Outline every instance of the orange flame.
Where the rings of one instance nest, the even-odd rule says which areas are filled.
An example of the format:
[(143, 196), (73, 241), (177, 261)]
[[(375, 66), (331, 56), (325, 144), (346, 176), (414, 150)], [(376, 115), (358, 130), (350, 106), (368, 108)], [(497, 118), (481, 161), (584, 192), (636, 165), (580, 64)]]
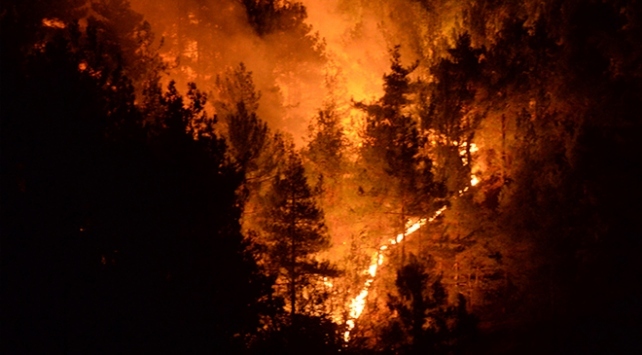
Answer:
[(388, 243), (384, 244), (372, 255), (371, 262), (366, 272), (369, 275), (360, 292), (356, 297), (351, 300), (349, 307), (350, 312), (346, 324), (348, 326), (348, 330), (344, 333), (344, 340), (347, 342), (350, 338), (350, 331), (355, 327), (355, 322), (361, 315), (365, 307), (368, 294), (377, 272), (379, 266), (383, 264), (384, 260), (384, 256), (383, 252), (390, 248), (390, 246), (398, 244), (407, 236), (417, 231), (419, 228), (427, 223), (433, 222), (447, 207), (443, 206), (431, 217), (427, 219), (423, 218), (415, 222), (408, 225), (404, 233), (400, 233), (394, 238), (389, 240)]

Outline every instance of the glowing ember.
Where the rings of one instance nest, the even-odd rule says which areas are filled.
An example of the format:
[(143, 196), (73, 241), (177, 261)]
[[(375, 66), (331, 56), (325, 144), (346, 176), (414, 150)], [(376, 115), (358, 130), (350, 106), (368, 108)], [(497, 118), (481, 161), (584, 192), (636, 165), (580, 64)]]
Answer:
[(371, 277), (374, 277), (376, 274), (378, 263), (374, 263), (369, 266), (368, 274), (369, 273)]
[(471, 175), (471, 179), (470, 182), (471, 186), (475, 186), (476, 185), (480, 182), (479, 178), (474, 175)]
[(326, 287), (331, 288), (334, 286), (332, 282), (327, 279), (329, 278), (325, 277), (323, 279), (323, 283)]
[(42, 21), (43, 26), (51, 28), (57, 28), (61, 29), (66, 27), (65, 23), (62, 21), (58, 19), (54, 18), (44, 18)]

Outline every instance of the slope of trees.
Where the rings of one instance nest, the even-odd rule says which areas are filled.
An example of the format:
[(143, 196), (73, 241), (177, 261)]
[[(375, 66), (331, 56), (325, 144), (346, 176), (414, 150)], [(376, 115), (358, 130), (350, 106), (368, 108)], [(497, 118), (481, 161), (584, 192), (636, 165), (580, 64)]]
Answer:
[[(535, 6), (531, 4), (499, 6), (490, 2), (471, 4), (471, 9), (481, 7), (486, 11), (484, 35), (475, 27), (467, 28), (478, 43), (459, 35), (454, 47), (430, 70), (433, 76), (432, 93), (428, 95), (424, 127), (445, 133), (444, 119), (451, 116), (454, 129), (462, 132), (451, 139), (460, 143), (459, 151), (450, 152), (450, 161), (465, 169), (459, 184), (448, 183), (449, 190), (461, 190), (467, 174), (472, 173), (483, 180), (467, 198), (459, 198), (445, 215), (440, 244), (452, 248), (449, 276), (457, 281), (451, 286), (470, 295), (477, 294), (477, 305), (492, 303), (497, 318), (538, 325), (537, 335), (546, 339), (537, 346), (583, 352), (590, 348), (620, 352), (626, 347), (640, 347), (629, 335), (618, 346), (616, 333), (631, 334), (624, 307), (637, 315), (641, 305), (633, 303), (620, 307), (622, 300), (640, 292), (639, 288), (616, 284), (625, 279), (637, 279), (633, 270), (639, 270), (639, 264), (630, 257), (631, 248), (639, 251), (639, 225), (627, 217), (639, 204), (639, 186), (630, 180), (640, 177), (626, 166), (640, 166), (639, 154), (627, 149), (633, 142), (622, 135), (621, 129), (640, 131), (640, 119), (632, 119), (634, 97), (639, 97), (639, 67), (629, 66), (624, 77), (621, 64), (640, 54), (624, 54), (611, 48), (632, 45), (629, 35), (639, 30), (636, 5), (621, 3), (551, 1)], [(565, 325), (544, 331), (540, 327), (554, 319)], [(447, 155), (435, 149), (437, 166), (442, 168)], [(481, 151), (470, 152), (470, 143), (476, 143)], [(579, 325), (591, 313), (591, 325)], [(453, 175), (457, 170), (446, 165), (444, 170)], [(484, 13), (470, 10), (471, 19)], [(589, 173), (582, 162), (589, 162), (593, 170)], [(609, 155), (610, 163), (597, 159)], [(595, 338), (609, 339), (596, 343)], [(555, 343), (553, 337), (564, 339)], [(499, 22), (486, 21), (499, 18)]]
[[(158, 33), (123, 0), (62, 1), (55, 4), (39, 1), (3, 2), (0, 9), (0, 110), (2, 346), (6, 353), (127, 353), (131, 352), (312, 353), (636, 353), (640, 351), (642, 215), (642, 154), (637, 141), (642, 132), (639, 105), (642, 100), (642, 9), (637, 1), (555, 0), (502, 3), (495, 1), (373, 1), (370, 13), (387, 15), (380, 25), (390, 40), (391, 69), (383, 75), (383, 96), (346, 107), (341, 88), (323, 86), (319, 69), (325, 62), (323, 41), (306, 22), (306, 8), (298, 2), (263, 0), (162, 2), (149, 14), (159, 26)], [(306, 127), (298, 106), (307, 94), (317, 103), (305, 147), (296, 147), (293, 138), (273, 127), (276, 121)], [(351, 301), (365, 289), (370, 290), (351, 342), (342, 342)], [(423, 218), (431, 220), (411, 235), (406, 234), (408, 224)], [(355, 111), (364, 116), (359, 127), (346, 127)], [(357, 13), (363, 4), (340, 2)], [(361, 134), (350, 142), (347, 128)], [(390, 242), (400, 233), (404, 242)]]
[[(640, 165), (639, 149), (633, 148), (632, 132), (641, 132), (634, 105), (640, 99), (639, 66), (632, 64), (640, 55), (613, 49), (634, 47), (633, 33), (639, 33), (639, 6), (628, 3), (553, 1), (541, 3), (505, 4), (478, 2), (463, 5), (462, 22), (444, 50), (435, 46), (432, 57), (422, 59), (416, 69), (420, 77), (393, 92), (405, 95), (405, 106), (410, 116), (420, 120), (418, 155), (428, 156), (433, 162), (431, 172), (447, 189), (449, 210), (408, 247), (434, 255), (448, 293), (465, 295), (470, 308), (482, 316), (484, 329), (492, 334), (514, 334), (516, 341), (503, 344), (515, 351), (608, 351), (623, 352), (628, 348), (640, 348), (639, 342), (634, 339), (632, 318), (639, 319), (640, 304), (627, 301), (641, 289), (623, 280), (638, 280), (639, 263), (631, 256), (639, 251), (640, 225), (631, 218), (639, 208), (640, 187), (630, 179), (640, 179), (631, 167)], [(391, 140), (369, 159), (382, 165), (396, 145)], [(370, 128), (382, 106), (368, 105), (370, 115), (366, 120), (366, 133)], [(453, 11), (445, 3), (431, 3), (425, 10), (434, 13)], [(375, 183), (365, 191), (389, 189), (395, 184)], [(394, 121), (379, 120), (384, 132)], [(375, 140), (367, 135), (363, 147), (369, 148)], [(415, 197), (429, 201), (428, 196), (416, 189)], [(385, 318), (385, 309), (378, 303), (380, 315), (372, 319)], [(382, 198), (379, 211), (390, 209)], [(377, 276), (391, 283), (390, 274)], [(559, 327), (545, 326), (558, 321)], [(393, 159), (399, 165), (404, 159)]]

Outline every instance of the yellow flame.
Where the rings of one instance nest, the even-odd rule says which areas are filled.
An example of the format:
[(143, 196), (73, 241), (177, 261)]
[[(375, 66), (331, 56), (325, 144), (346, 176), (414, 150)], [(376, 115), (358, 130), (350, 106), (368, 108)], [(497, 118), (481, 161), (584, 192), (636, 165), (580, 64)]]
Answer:
[(381, 246), (376, 253), (374, 253), (371, 259), (371, 262), (366, 273), (369, 277), (365, 282), (360, 292), (355, 298), (351, 300), (349, 307), (349, 314), (348, 319), (346, 322), (348, 329), (344, 334), (344, 340), (347, 342), (350, 338), (350, 331), (355, 327), (355, 322), (361, 315), (365, 307), (369, 289), (373, 282), (377, 272), (378, 267), (384, 263), (384, 256), (383, 252), (393, 245), (400, 243), (405, 237), (417, 231), (422, 226), (435, 220), (447, 207), (443, 206), (431, 217), (427, 219), (423, 218), (409, 225), (406, 229), (405, 233), (398, 234), (396, 238), (390, 239), (388, 243)]
[(328, 280), (328, 277), (324, 277), (323, 279), (323, 283), (326, 287), (331, 288), (334, 286), (332, 282)]
[[(361, 315), (364, 310), (370, 286), (372, 285), (378, 269), (384, 262), (384, 252), (393, 246), (402, 242), (406, 237), (420, 229), (424, 224), (432, 222), (441, 214), (446, 210), (447, 206), (444, 206), (435, 212), (433, 216), (427, 219), (423, 218), (415, 222), (409, 222), (406, 226), (405, 232), (399, 234), (394, 238), (392, 238), (378, 248), (371, 258), (371, 262), (365, 273), (368, 277), (358, 295), (352, 299), (349, 305), (349, 315), (346, 323), (347, 329), (344, 334), (344, 341), (349, 341), (350, 337), (350, 332), (354, 329), (356, 321)], [(461, 156), (465, 155), (467, 147), (470, 153), (474, 153), (479, 151), (478, 146), (471, 142), (469, 146), (465, 142), (462, 150), (460, 152)], [(475, 186), (482, 180), (474, 174), (470, 175), (470, 186)], [(458, 192), (460, 197), (470, 189), (466, 187)], [(437, 140), (433, 140), (430, 144), (436, 144)], [(453, 143), (458, 146), (458, 141)]]
[(376, 273), (378, 265), (377, 263), (373, 263), (375, 264), (370, 264), (368, 272), (372, 278), (373, 277), (377, 274)]
[[(433, 216), (427, 219), (423, 218), (413, 223), (409, 222), (404, 233), (400, 233), (394, 238), (390, 239), (387, 243), (380, 246), (376, 253), (372, 255), (370, 264), (366, 272), (369, 275), (360, 292), (355, 298), (351, 300), (349, 307), (349, 315), (346, 324), (348, 329), (344, 334), (344, 341), (349, 341), (351, 332), (355, 325), (356, 320), (360, 317), (365, 307), (369, 289), (373, 282), (379, 266), (383, 264), (384, 260), (384, 256), (383, 252), (387, 250), (392, 246), (400, 243), (407, 236), (417, 231), (422, 226), (433, 221), (442, 213), (446, 210), (447, 206), (442, 206)], [(481, 180), (475, 175), (471, 175), (470, 185), (473, 186), (477, 185)], [(478, 151), (477, 145), (471, 143), (470, 151), (474, 152)], [(458, 192), (460, 196), (468, 190), (468, 186), (464, 189)]]

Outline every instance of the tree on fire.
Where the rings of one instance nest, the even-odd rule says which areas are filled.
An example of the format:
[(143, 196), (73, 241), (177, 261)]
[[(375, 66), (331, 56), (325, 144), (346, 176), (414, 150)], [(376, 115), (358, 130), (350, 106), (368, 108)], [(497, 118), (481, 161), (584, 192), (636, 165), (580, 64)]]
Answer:
[(336, 178), (339, 173), (344, 167), (346, 139), (341, 127), (339, 113), (334, 102), (327, 102), (314, 118), (313, 124), (309, 126), (310, 138), (305, 154), (314, 166), (316, 171), (324, 177)]
[[(244, 192), (240, 197), (250, 204), (254, 204), (253, 208), (258, 208), (255, 203), (258, 196), (265, 193), (267, 183), (274, 176), (276, 168), (283, 155), (283, 141), (280, 133), (271, 133), (266, 122), (259, 117), (257, 112), (261, 95), (256, 89), (252, 77), (252, 72), (248, 71), (243, 63), (233, 69), (228, 69), (225, 75), (217, 77), (216, 82), (218, 97), (214, 103), (217, 113), (217, 117), (221, 117), (229, 146), (228, 152), (232, 161), (244, 175), (245, 179), (242, 188)], [(257, 223), (247, 223), (255, 228)]]
[(408, 68), (401, 66), (399, 48), (397, 47), (392, 53), (391, 73), (384, 75), (384, 96), (376, 103), (372, 105), (356, 104), (368, 114), (364, 136), (365, 141), (362, 154), (366, 163), (375, 168), (374, 173), (383, 183), (386, 176), (395, 180), (394, 195), (398, 196), (402, 209), (407, 209), (406, 197), (414, 196), (417, 174), (417, 156), (419, 145), (419, 138), (416, 123), (408, 112), (409, 101), (407, 97), (410, 91), (410, 81), (408, 76), (416, 66)]

